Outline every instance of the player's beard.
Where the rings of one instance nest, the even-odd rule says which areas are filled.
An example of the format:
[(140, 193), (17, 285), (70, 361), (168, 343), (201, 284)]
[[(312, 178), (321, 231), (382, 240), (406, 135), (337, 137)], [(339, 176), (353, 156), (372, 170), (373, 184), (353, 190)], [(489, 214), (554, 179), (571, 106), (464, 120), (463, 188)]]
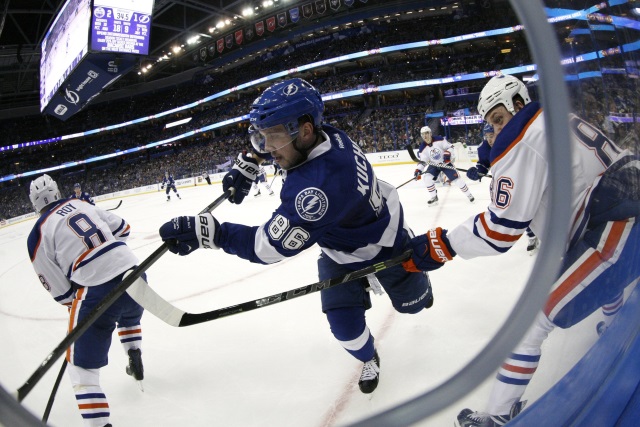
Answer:
[(306, 149), (300, 147), (299, 135), (288, 144), (292, 144), (296, 154), (291, 155), (292, 159), (287, 161), (284, 163), (277, 162), (283, 170), (289, 170), (294, 168), (304, 163), (308, 159), (308, 155), (316, 145), (319, 136), (317, 135), (313, 143)]

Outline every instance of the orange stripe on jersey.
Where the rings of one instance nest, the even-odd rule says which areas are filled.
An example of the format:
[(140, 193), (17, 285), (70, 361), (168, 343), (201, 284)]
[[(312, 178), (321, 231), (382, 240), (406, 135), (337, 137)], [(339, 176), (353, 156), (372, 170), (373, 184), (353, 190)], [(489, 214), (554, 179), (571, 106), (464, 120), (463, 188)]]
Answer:
[(76, 270), (78, 265), (82, 262), (84, 258), (90, 254), (95, 248), (93, 248), (86, 251), (78, 258), (74, 264), (72, 272)]
[(479, 215), (482, 226), (487, 236), (493, 240), (505, 242), (514, 242), (518, 240), (522, 234), (515, 235), (511, 235), (500, 233), (496, 231), (490, 229), (486, 221), (484, 214)]
[(105, 403), (94, 403), (82, 404), (78, 404), (78, 408), (81, 410), (91, 409), (104, 408), (109, 408), (109, 407), (108, 403), (104, 402)]
[(138, 329), (123, 331), (119, 331), (118, 334), (119, 336), (123, 336), (135, 334), (141, 334), (141, 328), (138, 328)]
[(513, 142), (498, 156), (494, 160), (491, 164), (492, 167), (500, 160), (513, 148), (521, 141), (524, 135), (531, 125), (538, 117), (542, 113), (542, 109), (539, 109), (523, 128), (519, 135), (515, 138)]
[(530, 368), (532, 367), (524, 367), (516, 366), (508, 364), (503, 364), (501, 368), (510, 372), (518, 373), (523, 374), (534, 374), (537, 368), (536, 367)]
[(585, 278), (599, 266), (610, 259), (614, 255), (616, 247), (620, 241), (626, 226), (627, 220), (623, 220), (614, 222), (607, 237), (603, 248), (601, 252), (595, 251), (572, 273), (551, 293), (544, 307), (544, 313), (548, 316), (556, 305), (574, 289), (582, 283)]
[[(72, 303), (70, 310), (69, 319), (68, 332), (71, 332), (75, 325), (75, 321), (79, 308), (80, 302), (82, 299), (86, 290), (84, 287), (80, 287), (76, 292), (76, 295)], [(71, 362), (71, 346), (66, 349), (66, 358), (68, 362)]]
[(122, 235), (127, 233), (130, 229), (130, 225), (128, 223), (127, 226), (124, 231), (123, 231), (120, 233), (118, 234)]

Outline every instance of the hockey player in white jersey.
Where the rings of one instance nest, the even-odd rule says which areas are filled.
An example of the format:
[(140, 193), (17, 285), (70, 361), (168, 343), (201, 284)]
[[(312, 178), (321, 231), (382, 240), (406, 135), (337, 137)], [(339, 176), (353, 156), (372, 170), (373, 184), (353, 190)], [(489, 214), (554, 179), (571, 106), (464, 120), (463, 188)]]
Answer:
[[(227, 222), (219, 223), (211, 214), (176, 218), (160, 227), (160, 234), (172, 252), (185, 255), (198, 248), (220, 248), (227, 252), (256, 263), (271, 264), (296, 255), (318, 244), (322, 252), (318, 260), (319, 279), (323, 280), (343, 275), (401, 254), (412, 234), (406, 223), (397, 191), (392, 185), (377, 179), (371, 165), (358, 145), (340, 130), (322, 123), (324, 104), (318, 91), (305, 80), (294, 78), (270, 86), (253, 103), (250, 111), (252, 156), (240, 154), (233, 169), (223, 178), (223, 189), (235, 188), (232, 203), (242, 202), (258, 172), (258, 163), (271, 158), (287, 172), (280, 195), (281, 204), (263, 224), (253, 227)], [(348, 282), (321, 291), (322, 308), (334, 336), (348, 353), (364, 364), (358, 384), (362, 393), (372, 393), (378, 385), (380, 373), (380, 359), (373, 336), (366, 323), (365, 313), (371, 306), (371, 299), (366, 289), (369, 285), (375, 290), (384, 289), (397, 312), (414, 314), (432, 306), (433, 300), (429, 278), (420, 272), (409, 273), (399, 265), (381, 271), (365, 279)]]
[[(496, 137), (494, 129), (490, 124), (485, 122), (483, 129), (483, 140), (477, 149), (478, 160), (475, 166), (472, 167), (467, 170), (466, 174), (468, 178), (474, 181), (481, 181), (481, 179), (489, 173), (490, 166), (490, 152)], [(528, 226), (526, 232), (528, 239), (527, 251), (531, 255), (535, 254), (539, 246), (539, 239)]]
[(271, 189), (267, 183), (266, 176), (266, 172), (265, 167), (261, 165), (259, 168), (258, 175), (252, 184), (252, 188), (258, 191), (254, 194), (254, 198), (255, 197), (261, 196), (260, 185), (264, 186), (269, 192), (270, 197), (275, 194)]
[(444, 138), (438, 136), (434, 137), (431, 130), (427, 125), (421, 128), (421, 136), (424, 142), (421, 145), (418, 152), (418, 156), (421, 161), (418, 165), (414, 173), (417, 181), (424, 175), (429, 195), (428, 205), (433, 206), (437, 204), (438, 200), (437, 192), (435, 184), (437, 178), (441, 173), (445, 175), (451, 183), (455, 183), (471, 202), (475, 200), (464, 180), (455, 169), (454, 162), (455, 158), (453, 145)]
[[(457, 417), (457, 425), (465, 427), (478, 426), (491, 427), (504, 425), (523, 409), (524, 403), (521, 398), (539, 363), (542, 343), (555, 327), (570, 328), (607, 303), (618, 300), (622, 291), (640, 277), (640, 262), (638, 256), (640, 201), (640, 159), (626, 150), (622, 150), (595, 127), (571, 113), (569, 120), (571, 134), (573, 185), (571, 201), (573, 222), (559, 276), (542, 311), (523, 339), (499, 370), (485, 411), (480, 413), (465, 408)], [(457, 255), (465, 259), (504, 253), (512, 247), (528, 226), (538, 235), (544, 230), (549, 204), (549, 154), (545, 136), (545, 125), (540, 103), (531, 101), (525, 85), (515, 77), (506, 75), (492, 78), (481, 91), (478, 108), (484, 119), (492, 125), (498, 135), (490, 153), (492, 176), (492, 198), (488, 209), (448, 231), (438, 227), (412, 240), (413, 256), (404, 266), (410, 271), (429, 271), (440, 267)], [(439, 245), (443, 250), (433, 251)]]
[[(36, 211), (40, 216), (28, 237), (28, 251), (34, 269), (42, 286), (50, 293), (54, 300), (68, 308), (70, 317), (69, 326), (70, 330), (85, 318), (122, 279), (126, 272), (137, 265), (138, 260), (126, 243), (130, 228), (126, 221), (114, 214), (77, 199), (62, 199), (56, 182), (46, 174), (31, 182), (30, 199)], [(143, 379), (143, 368), (141, 356), (141, 331), (140, 320), (144, 309), (126, 294), (114, 302), (67, 350), (66, 358), (69, 365), (68, 370), (84, 427), (98, 427), (109, 426), (110, 409), (107, 399), (100, 385), (99, 377), (100, 369), (108, 364), (107, 358), (113, 332), (115, 328), (130, 361), (125, 371), (139, 381)]]

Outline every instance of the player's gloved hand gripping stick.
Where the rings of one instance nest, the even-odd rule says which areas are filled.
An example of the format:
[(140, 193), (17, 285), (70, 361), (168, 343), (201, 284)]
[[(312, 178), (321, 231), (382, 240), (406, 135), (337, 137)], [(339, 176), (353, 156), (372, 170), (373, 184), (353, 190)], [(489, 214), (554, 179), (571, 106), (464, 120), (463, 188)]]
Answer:
[[(165, 242), (129, 274), (125, 277), (121, 283), (108, 294), (104, 298), (93, 310), (89, 315), (76, 325), (59, 344), (44, 360), (36, 370), (29, 378), (17, 391), (17, 400), (21, 402), (51, 367), (60, 356), (65, 353), (66, 349), (80, 337), (96, 319), (102, 315), (124, 292), (168, 250), (170, 245), (168, 242)], [(210, 212), (216, 208), (228, 198), (233, 196), (235, 190), (232, 186), (202, 211), (202, 214)]]

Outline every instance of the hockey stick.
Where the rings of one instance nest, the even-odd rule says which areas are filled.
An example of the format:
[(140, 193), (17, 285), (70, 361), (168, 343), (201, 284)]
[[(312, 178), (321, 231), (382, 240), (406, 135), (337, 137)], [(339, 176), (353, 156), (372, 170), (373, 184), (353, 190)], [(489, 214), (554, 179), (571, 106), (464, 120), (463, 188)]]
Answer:
[(119, 201), (119, 202), (114, 208), (106, 209), (108, 211), (116, 210), (117, 209), (121, 206), (122, 202), (122, 200)]
[[(61, 355), (65, 352), (67, 348), (77, 340), (95, 321), (101, 315), (146, 271), (168, 250), (168, 244), (165, 242), (157, 249), (137, 267), (103, 298), (85, 318), (77, 324), (48, 356), (44, 360), (24, 384), (17, 391), (17, 400), (21, 402)], [(220, 205), (222, 202), (233, 194), (234, 189), (229, 189), (203, 210), (200, 213), (210, 212)]]
[(159, 295), (141, 279), (127, 291), (131, 297), (148, 311), (169, 325), (176, 327), (184, 327), (206, 322), (286, 301), (336, 286), (343, 283), (359, 279), (385, 269), (402, 263), (410, 258), (412, 250), (410, 249), (395, 257), (337, 277), (327, 279), (301, 287), (280, 293), (235, 305), (202, 313), (188, 313), (174, 306)]
[[(426, 162), (418, 159), (413, 149), (409, 143), (406, 147), (412, 160), (417, 163), (424, 165), (430, 165), (442, 168), (460, 171), (467, 172), (468, 169), (461, 168), (457, 168), (453, 166), (449, 165), (430, 162)], [(493, 177), (489, 174), (482, 176), (485, 177), (491, 178)]]
[(411, 182), (415, 180), (425, 172), (421, 172), (418, 176), (415, 176), (411, 179), (396, 187), (396, 189), (398, 189)]
[(66, 357), (63, 362), (60, 370), (58, 375), (56, 379), (52, 390), (46, 407), (42, 418), (42, 422), (46, 424), (48, 420), (57, 391), (63, 375), (65, 371), (67, 364)]

